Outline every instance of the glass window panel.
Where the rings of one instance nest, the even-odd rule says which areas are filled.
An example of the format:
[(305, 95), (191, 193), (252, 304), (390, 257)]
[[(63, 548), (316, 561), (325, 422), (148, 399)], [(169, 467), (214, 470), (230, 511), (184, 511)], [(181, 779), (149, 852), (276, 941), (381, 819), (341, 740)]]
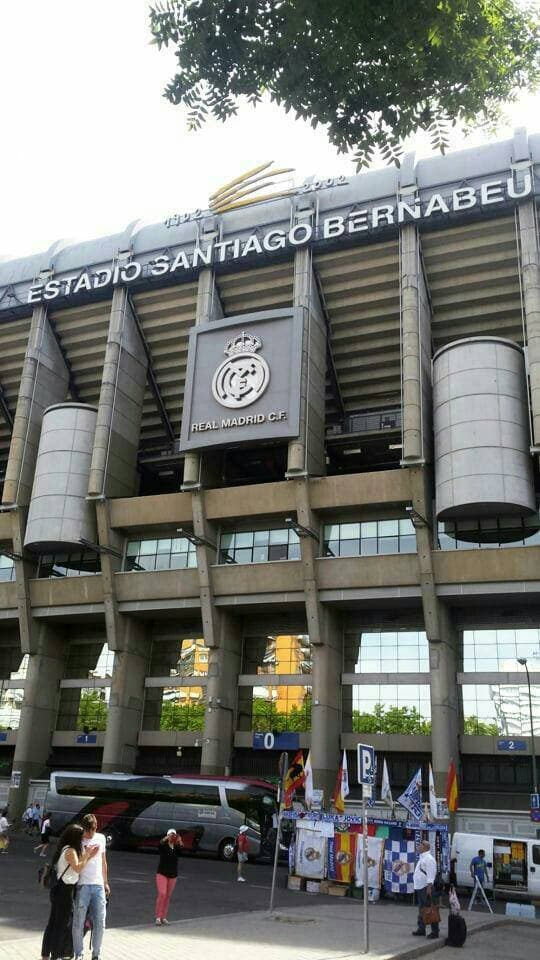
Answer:
[(378, 522), (378, 533), (379, 537), (393, 537), (398, 535), (399, 531), (399, 520), (385, 520)]
[(377, 555), (377, 545), (378, 543), (376, 538), (362, 538), (361, 543), (361, 556)]
[(297, 532), (293, 529), (289, 529), (288, 532), (288, 538), (289, 544), (298, 544), (300, 543), (300, 539)]
[(234, 546), (235, 534), (233, 533), (222, 533), (221, 536), (220, 541), (222, 549), (226, 549)]
[(157, 554), (155, 560), (155, 569), (158, 570), (170, 569), (170, 555), (168, 552), (161, 554)]
[(417, 548), (416, 545), (416, 536), (400, 536), (399, 543), (399, 553), (415, 553)]
[(300, 543), (289, 543), (288, 554), (288, 558), (292, 560), (295, 559), (300, 559), (301, 554), (300, 551)]
[(340, 556), (340, 540), (331, 540), (325, 544), (325, 555), (329, 556), (338, 557)]
[(268, 561), (282, 560), (287, 559), (288, 553), (288, 545), (281, 543), (279, 544), (271, 544), (268, 549)]
[(360, 533), (362, 539), (369, 538), (377, 538), (377, 521), (371, 522), (362, 522), (361, 525), (361, 535)]
[(340, 524), (329, 524), (324, 526), (324, 540), (338, 540), (340, 533)]
[(263, 562), (267, 561), (268, 557), (268, 548), (267, 544), (262, 546), (255, 546), (253, 549), (253, 562)]
[(170, 563), (171, 569), (183, 569), (187, 567), (188, 556), (187, 553), (173, 553), (170, 559)]
[(269, 541), (270, 534), (269, 530), (254, 531), (254, 543), (256, 546), (267, 545)]
[(360, 536), (360, 523), (344, 523), (340, 525), (340, 539), (343, 540), (358, 539)]
[(142, 540), (140, 543), (140, 554), (146, 556), (151, 555), (156, 553), (157, 549), (157, 540)]
[(246, 549), (234, 549), (234, 558), (235, 562), (240, 564), (244, 563), (248, 563), (252, 562), (252, 551), (251, 547)]
[(288, 544), (288, 535), (289, 531), (286, 529), (279, 529), (275, 530), (269, 530), (269, 544)]
[(413, 537), (415, 534), (414, 527), (411, 519), (408, 518), (404, 519), (399, 519), (399, 532), (400, 536), (412, 535)]
[(170, 537), (167, 539), (159, 539), (157, 543), (157, 552), (159, 553), (170, 552), (171, 550), (172, 541)]
[(359, 556), (360, 554), (360, 539), (351, 539), (349, 540), (340, 540), (340, 556), (344, 557)]
[(188, 554), (188, 568), (196, 568), (197, 564), (197, 560), (196, 551), (194, 550)]
[(399, 542), (397, 537), (383, 537), (379, 538), (378, 545), (380, 554), (389, 554), (398, 553), (399, 546)]
[(253, 545), (253, 541), (254, 535), (253, 531), (249, 531), (245, 532), (237, 532), (235, 536), (235, 548), (242, 547), (240, 548), (250, 547)]

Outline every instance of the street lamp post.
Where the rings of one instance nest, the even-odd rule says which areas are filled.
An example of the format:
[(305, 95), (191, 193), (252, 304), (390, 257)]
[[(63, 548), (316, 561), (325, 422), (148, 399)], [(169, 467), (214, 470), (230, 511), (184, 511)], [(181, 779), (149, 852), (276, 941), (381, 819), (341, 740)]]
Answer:
[(518, 658), (518, 663), (525, 667), (527, 678), (530, 716), (531, 734), (532, 761), (533, 777), (533, 792), (538, 794), (538, 785), (534, 734), (533, 711), (530, 677), (526, 658)]

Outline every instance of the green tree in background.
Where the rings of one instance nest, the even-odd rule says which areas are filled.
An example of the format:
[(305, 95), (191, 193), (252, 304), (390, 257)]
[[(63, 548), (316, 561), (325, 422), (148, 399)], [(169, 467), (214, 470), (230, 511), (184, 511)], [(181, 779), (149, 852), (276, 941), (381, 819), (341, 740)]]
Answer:
[(314, 126), (325, 124), (330, 141), (342, 152), (354, 148), (359, 167), (370, 162), (377, 147), (387, 161), (399, 163), (400, 141), (417, 130), (428, 130), (434, 148), (446, 149), (449, 124), (495, 123), (502, 103), (513, 100), (520, 89), (537, 86), (540, 70), (539, 5), (513, 0), (275, 0), (157, 0), (150, 7), (150, 27), (154, 43), (174, 49), (178, 70), (164, 91), (171, 103), (187, 106), (189, 128), (198, 129), (210, 116), (224, 121), (237, 111), (239, 99), (256, 104), (264, 95)]
[(464, 718), (464, 734), (473, 735), (486, 735), (497, 736), (500, 732), (496, 723), (484, 721), (475, 716), (469, 716)]
[(311, 730), (311, 714), (312, 700), (311, 696), (307, 696), (300, 707), (294, 705), (286, 712), (278, 711), (275, 703), (259, 697), (254, 697), (252, 709), (252, 728), (254, 732), (306, 732)]
[(353, 711), (352, 718), (352, 726), (353, 732), (360, 733), (415, 734), (431, 734), (431, 722), (425, 719), (414, 706), (388, 707), (380, 703), (376, 703), (372, 713), (362, 713), (358, 711)]
[(204, 702), (184, 704), (168, 701), (162, 703), (160, 725), (160, 730), (175, 730), (198, 731), (204, 729), (204, 721), (206, 705)]
[(83, 730), (85, 727), (93, 731), (103, 731), (106, 729), (108, 712), (108, 705), (104, 698), (105, 692), (99, 689), (81, 693), (78, 710), (76, 730)]

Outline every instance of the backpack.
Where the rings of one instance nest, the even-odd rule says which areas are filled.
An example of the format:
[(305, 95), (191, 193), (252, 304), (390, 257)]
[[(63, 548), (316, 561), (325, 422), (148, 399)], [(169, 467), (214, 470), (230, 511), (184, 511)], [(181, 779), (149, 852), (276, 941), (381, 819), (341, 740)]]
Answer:
[(51, 891), (58, 881), (61, 880), (69, 868), (69, 864), (67, 865), (60, 878), (58, 878), (56, 870), (52, 863), (46, 863), (38, 869), (37, 873), (39, 885), (44, 889)]
[(467, 935), (467, 929), (465, 919), (459, 914), (450, 913), (448, 919), (448, 935), (445, 941), (445, 945), (455, 947), (461, 947), (464, 945)]

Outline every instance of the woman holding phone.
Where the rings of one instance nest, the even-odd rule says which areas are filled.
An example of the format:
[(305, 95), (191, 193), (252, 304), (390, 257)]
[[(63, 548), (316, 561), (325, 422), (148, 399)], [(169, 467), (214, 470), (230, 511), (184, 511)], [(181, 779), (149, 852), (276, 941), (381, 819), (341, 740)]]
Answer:
[(178, 861), (183, 845), (181, 838), (174, 829), (170, 828), (159, 844), (159, 861), (156, 874), (157, 897), (155, 908), (155, 925), (165, 925), (169, 923), (167, 916), (170, 900), (177, 881), (178, 869)]

